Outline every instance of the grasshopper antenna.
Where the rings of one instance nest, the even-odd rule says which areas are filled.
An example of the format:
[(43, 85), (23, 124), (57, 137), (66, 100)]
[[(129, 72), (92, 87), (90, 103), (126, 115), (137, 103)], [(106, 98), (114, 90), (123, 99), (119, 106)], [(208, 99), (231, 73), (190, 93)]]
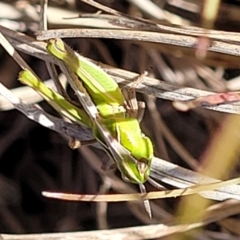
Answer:
[(151, 178), (149, 177), (147, 180), (151, 185), (159, 190), (166, 190), (166, 187), (165, 187), (157, 182)]
[[(146, 211), (148, 213), (150, 220), (152, 218), (152, 214), (150, 205), (149, 200), (144, 200), (144, 202), (143, 200)], [(145, 184), (139, 184), (141, 194), (142, 193), (143, 194), (147, 194), (146, 189), (144, 185)]]

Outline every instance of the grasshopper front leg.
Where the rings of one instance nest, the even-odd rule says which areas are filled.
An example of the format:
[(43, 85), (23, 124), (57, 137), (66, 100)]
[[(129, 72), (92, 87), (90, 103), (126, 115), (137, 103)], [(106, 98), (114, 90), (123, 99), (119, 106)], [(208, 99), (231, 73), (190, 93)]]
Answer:
[(136, 87), (142, 83), (144, 79), (144, 75), (145, 77), (147, 74), (147, 72), (145, 72), (141, 74), (126, 88), (125, 86), (122, 90), (126, 103), (127, 108), (127, 112), (128, 116), (133, 118), (137, 118), (139, 122), (141, 122), (143, 118), (145, 110), (145, 103), (141, 101), (138, 101), (136, 97), (136, 90), (135, 92)]

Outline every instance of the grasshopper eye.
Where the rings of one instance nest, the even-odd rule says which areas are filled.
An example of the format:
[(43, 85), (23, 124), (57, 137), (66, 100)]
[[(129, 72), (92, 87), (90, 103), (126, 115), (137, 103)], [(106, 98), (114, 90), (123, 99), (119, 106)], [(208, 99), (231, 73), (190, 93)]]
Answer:
[(147, 163), (139, 161), (138, 163), (137, 161), (137, 168), (140, 174), (143, 174), (147, 171), (148, 167)]

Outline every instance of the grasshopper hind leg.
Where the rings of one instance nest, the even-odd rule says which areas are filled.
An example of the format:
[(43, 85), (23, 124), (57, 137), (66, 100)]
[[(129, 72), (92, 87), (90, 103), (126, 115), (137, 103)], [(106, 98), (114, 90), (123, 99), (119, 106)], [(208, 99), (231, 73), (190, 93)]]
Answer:
[(127, 110), (128, 117), (137, 118), (140, 123), (143, 117), (145, 108), (145, 103), (140, 101), (137, 101), (136, 94), (136, 90), (135, 92), (136, 87), (142, 83), (144, 79), (144, 75), (145, 77), (147, 73), (146, 72), (142, 74), (141, 74), (130, 84), (128, 88), (123, 88), (122, 91), (123, 94), (125, 99)]

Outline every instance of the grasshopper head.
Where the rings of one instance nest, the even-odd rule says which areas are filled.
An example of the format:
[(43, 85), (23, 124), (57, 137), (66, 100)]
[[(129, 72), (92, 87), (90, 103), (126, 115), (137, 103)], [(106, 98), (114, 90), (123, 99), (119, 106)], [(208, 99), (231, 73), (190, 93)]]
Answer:
[(120, 170), (122, 174), (122, 178), (126, 181), (134, 183), (141, 184), (147, 181), (150, 173), (151, 160), (145, 159), (136, 160), (136, 159), (131, 158), (130, 159), (128, 155), (127, 157), (122, 160), (122, 161), (118, 163), (118, 167)]

